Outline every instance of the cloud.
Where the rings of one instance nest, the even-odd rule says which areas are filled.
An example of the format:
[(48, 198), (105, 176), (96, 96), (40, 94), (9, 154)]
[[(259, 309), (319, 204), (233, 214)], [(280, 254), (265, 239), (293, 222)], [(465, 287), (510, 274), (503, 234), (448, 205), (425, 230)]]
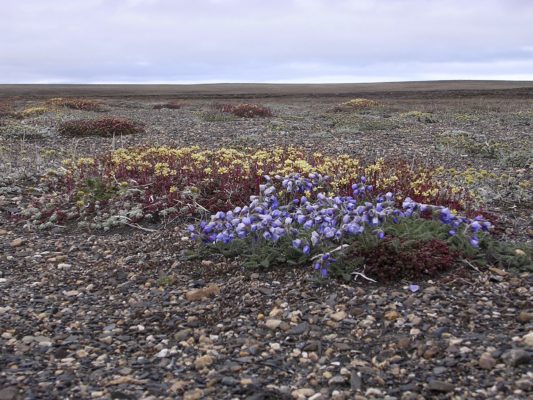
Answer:
[(533, 18), (533, 2), (526, 0), (439, 0), (270, 0), (87, 0), (76, 2), (65, 0), (27, 0), (7, 2), (0, 16), (0, 55), (0, 79), (6, 82), (178, 82), (248, 81), (252, 82), (345, 81), (443, 79), (450, 77), (473, 79), (493, 76), (508, 79), (533, 79), (532, 59), (533, 31), (529, 26)]

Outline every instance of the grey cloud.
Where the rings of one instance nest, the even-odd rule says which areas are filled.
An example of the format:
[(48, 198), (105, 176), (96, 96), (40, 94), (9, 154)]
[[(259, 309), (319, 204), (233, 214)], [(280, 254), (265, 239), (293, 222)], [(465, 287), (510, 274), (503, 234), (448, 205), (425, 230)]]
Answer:
[(27, 0), (7, 1), (0, 16), (0, 80), (6, 82), (157, 82), (248, 81), (344, 81), (397, 80), (494, 77), (513, 79), (533, 79), (533, 31), (530, 27), (533, 16), (533, 1), (517, 0), (386, 0), (198, 0), (194, 1), (150, 0)]

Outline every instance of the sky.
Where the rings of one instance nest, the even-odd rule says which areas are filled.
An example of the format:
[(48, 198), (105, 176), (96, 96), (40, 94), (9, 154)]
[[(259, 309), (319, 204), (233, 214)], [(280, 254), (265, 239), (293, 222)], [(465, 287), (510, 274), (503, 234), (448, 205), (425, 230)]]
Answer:
[(317, 83), (476, 79), (533, 80), (533, 0), (0, 0), (0, 83), (204, 83), (229, 82)]

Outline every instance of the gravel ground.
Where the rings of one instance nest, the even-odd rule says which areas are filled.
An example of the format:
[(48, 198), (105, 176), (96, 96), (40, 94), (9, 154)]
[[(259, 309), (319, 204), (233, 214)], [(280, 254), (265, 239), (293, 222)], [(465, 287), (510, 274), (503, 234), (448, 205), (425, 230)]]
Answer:
[[(450, 130), (476, 131), (517, 148), (527, 148), (531, 142), (531, 126), (515, 123), (514, 115), (531, 109), (531, 99), (445, 99), (388, 101), (390, 114), (411, 110), (434, 111), (440, 122), (428, 124), (410, 122), (394, 128), (366, 130), (331, 123), (335, 115), (328, 112), (339, 99), (264, 100), (278, 115), (272, 119), (206, 122), (210, 100), (187, 100), (181, 110), (152, 110), (152, 105), (165, 100), (107, 99), (108, 114), (133, 118), (146, 123), (148, 134), (116, 141), (97, 137), (67, 142), (55, 133), (58, 119), (93, 117), (98, 114), (72, 111), (36, 117), (31, 124), (45, 128), (43, 136), (22, 143), (2, 136), (3, 156), (0, 213), (0, 400), (27, 399), (168, 399), (374, 399), (527, 399), (532, 391), (533, 319), (531, 273), (515, 274), (493, 268), (485, 271), (456, 270), (433, 281), (379, 284), (359, 280), (349, 284), (316, 281), (308, 269), (244, 270), (238, 263), (215, 258), (191, 262), (184, 254), (190, 243), (182, 238), (180, 223), (150, 233), (132, 228), (105, 233), (68, 228), (44, 232), (28, 230), (8, 217), (10, 210), (28, 202), (35, 182), (31, 178), (66, 155), (99, 153), (120, 145), (150, 144), (228, 146), (295, 145), (332, 154), (343, 152), (369, 159), (382, 155), (427, 158), (447, 166), (486, 168), (522, 179), (531, 179), (531, 168), (512, 167), (484, 157), (455, 155), (436, 146), (435, 136)], [(506, 235), (520, 241), (531, 241), (531, 204), (503, 202), (491, 206), (508, 224)], [(57, 151), (57, 158), (30, 157), (51, 149)], [(465, 122), (452, 116), (460, 113), (472, 115)], [(421, 286), (417, 293), (408, 289), (411, 283)], [(8, 157), (24, 149), (25, 157)], [(20, 98), (17, 106), (32, 104)]]

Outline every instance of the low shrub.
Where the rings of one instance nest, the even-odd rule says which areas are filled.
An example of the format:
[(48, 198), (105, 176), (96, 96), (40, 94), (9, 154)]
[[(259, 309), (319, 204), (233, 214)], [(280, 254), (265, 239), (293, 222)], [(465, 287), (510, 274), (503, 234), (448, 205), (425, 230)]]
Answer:
[(268, 108), (260, 105), (248, 103), (242, 103), (237, 105), (227, 104), (215, 104), (214, 108), (218, 111), (225, 113), (233, 114), (235, 116), (243, 118), (268, 117), (272, 117), (273, 115), (272, 111)]
[(341, 103), (334, 107), (335, 112), (351, 111), (358, 110), (366, 110), (377, 107), (381, 104), (377, 101), (364, 98), (356, 98), (345, 102)]
[(142, 126), (138, 123), (122, 118), (107, 117), (109, 118), (78, 120), (66, 121), (61, 123), (58, 128), (58, 132), (62, 135), (83, 137), (81, 136), (99, 136), (106, 137), (121, 136), (135, 134), (142, 132), (143, 130)]
[(158, 104), (154, 105), (153, 108), (154, 110), (169, 109), (173, 110), (180, 109), (182, 106), (182, 104), (175, 102), (167, 102), (169, 103)]
[(1, 119), (13, 116), (14, 114), (12, 107), (10, 103), (6, 101), (0, 101), (0, 119)]
[(426, 123), (434, 123), (438, 122), (437, 118), (431, 113), (416, 111), (408, 111), (410, 112), (403, 113), (402, 112), (401, 117), (408, 119), (413, 119), (419, 122)]
[(48, 108), (44, 107), (29, 107), (31, 108), (27, 108), (22, 111), (18, 112), (17, 115), (18, 117), (23, 119), (26, 118), (30, 118), (42, 115), (50, 111)]
[(478, 156), (486, 158), (498, 158), (502, 155), (502, 151), (507, 149), (508, 145), (488, 138), (483, 134), (474, 134), (469, 132), (457, 130), (453, 130), (444, 132), (439, 139), (441, 144), (447, 147), (464, 151), (473, 156)]
[[(229, 210), (247, 203), (250, 196), (257, 193), (264, 174), (284, 176), (296, 172), (308, 174), (314, 171), (330, 177), (325, 188), (326, 193), (338, 193), (342, 196), (352, 194), (352, 184), (361, 176), (366, 176), (368, 184), (374, 187), (376, 191), (397, 193), (398, 198), (408, 196), (417, 201), (443, 205), (456, 210), (464, 210), (469, 216), (472, 211), (470, 192), (463, 188), (452, 186), (438, 176), (440, 170), (414, 164), (410, 161), (395, 160), (387, 161), (382, 159), (367, 165), (362, 165), (358, 160), (346, 155), (330, 157), (293, 148), (284, 149), (258, 150), (245, 149), (241, 151), (232, 149), (204, 150), (197, 148), (142, 147), (123, 149), (95, 157), (64, 161), (64, 169), (43, 178), (44, 192), (30, 218), (38, 225), (44, 224), (55, 209), (81, 222), (88, 220), (91, 228), (106, 228), (121, 224), (114, 216), (125, 214), (134, 221), (173, 218), (180, 215), (195, 215), (203, 211)], [(87, 186), (87, 178), (101, 183), (112, 196), (101, 203), (97, 196), (91, 195), (93, 186)], [(310, 196), (314, 198), (317, 192), (311, 192)]]
[(4, 124), (0, 125), (0, 137), (3, 137), (11, 139), (19, 139), (23, 140), (30, 139), (40, 139), (46, 137), (49, 133), (48, 128), (40, 127), (23, 123), (19, 121), (15, 121), (11, 120)]
[(95, 100), (74, 98), (51, 98), (46, 103), (47, 105), (53, 107), (60, 107), (72, 109), (77, 110), (88, 111), (92, 111), (97, 112), (104, 111), (104, 108), (101, 102)]

